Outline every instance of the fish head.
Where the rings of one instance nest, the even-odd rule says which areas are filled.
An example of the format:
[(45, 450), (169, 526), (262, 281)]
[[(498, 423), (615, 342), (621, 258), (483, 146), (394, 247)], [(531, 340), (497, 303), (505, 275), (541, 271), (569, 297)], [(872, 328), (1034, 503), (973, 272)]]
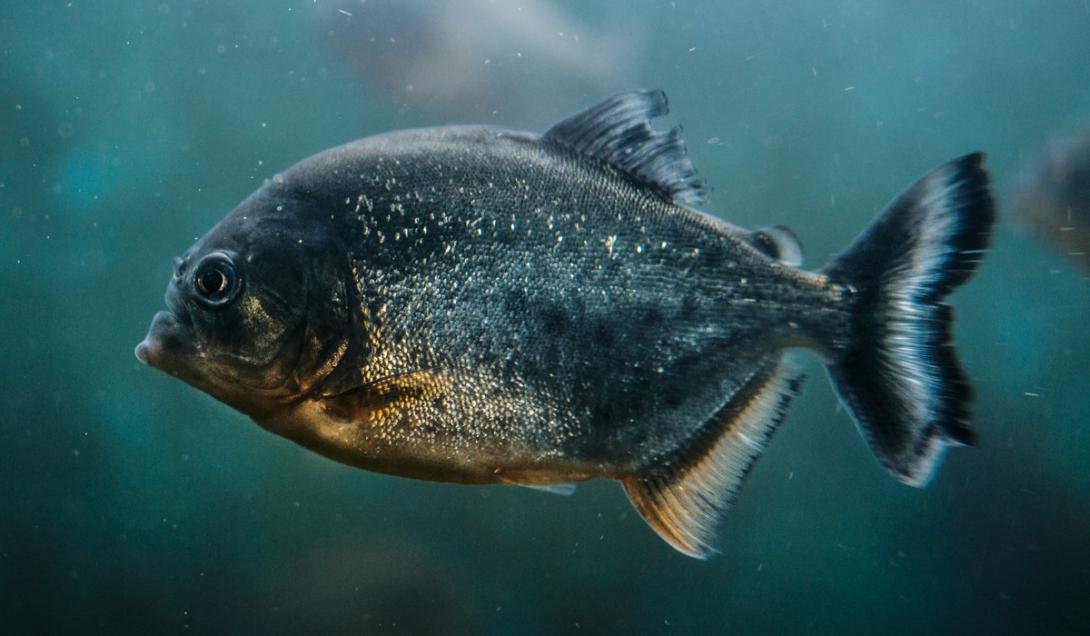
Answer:
[(145, 339), (136, 346), (135, 356), (145, 364), (168, 373), (247, 414), (256, 416), (297, 400), (334, 367), (347, 337), (347, 301), (342, 270), (320, 224), (311, 223), (298, 209), (306, 203), (261, 195), (260, 190), (175, 260), (165, 296), (166, 309), (155, 314)]

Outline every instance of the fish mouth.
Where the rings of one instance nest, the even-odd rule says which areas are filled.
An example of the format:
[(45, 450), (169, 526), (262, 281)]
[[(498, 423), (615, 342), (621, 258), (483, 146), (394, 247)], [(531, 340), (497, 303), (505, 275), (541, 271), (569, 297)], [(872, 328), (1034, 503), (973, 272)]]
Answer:
[(196, 352), (189, 327), (184, 323), (171, 311), (160, 311), (155, 314), (146, 336), (136, 347), (134, 352), (137, 359), (143, 364), (178, 376), (186, 360), (194, 356)]

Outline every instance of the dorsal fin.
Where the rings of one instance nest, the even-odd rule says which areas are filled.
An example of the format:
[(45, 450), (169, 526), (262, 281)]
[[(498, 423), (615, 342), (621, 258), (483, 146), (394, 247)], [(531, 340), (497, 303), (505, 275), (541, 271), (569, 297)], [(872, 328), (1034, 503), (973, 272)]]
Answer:
[(801, 243), (793, 232), (787, 227), (780, 225), (769, 227), (761, 228), (748, 233), (745, 238), (752, 246), (768, 256), (793, 267), (800, 267), (803, 263), (803, 251)]
[(659, 193), (664, 199), (677, 203), (700, 204), (707, 192), (706, 183), (697, 173), (687, 154), (679, 126), (667, 132), (655, 131), (649, 121), (668, 112), (667, 98), (664, 92), (657, 90), (624, 93), (610, 98), (553, 126), (543, 135), (546, 140), (565, 145), (581, 153), (603, 160)]
[(662, 458), (642, 473), (622, 480), (627, 495), (647, 523), (669, 544), (686, 555), (703, 559), (715, 553), (715, 533), (718, 522), (732, 504), (746, 475), (786, 413), (791, 400), (797, 393), (803, 377), (791, 364), (773, 358), (760, 367), (731, 398), (727, 405), (683, 446), (669, 456)]

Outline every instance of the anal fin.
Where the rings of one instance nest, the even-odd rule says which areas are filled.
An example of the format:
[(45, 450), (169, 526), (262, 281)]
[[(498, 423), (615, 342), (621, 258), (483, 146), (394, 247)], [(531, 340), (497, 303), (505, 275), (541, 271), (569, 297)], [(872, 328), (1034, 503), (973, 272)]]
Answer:
[(555, 495), (564, 496), (570, 496), (574, 494), (576, 490), (576, 484), (570, 483), (542, 484), (518, 484), (514, 484), (520, 486), (530, 489)]
[(631, 502), (648, 524), (671, 546), (689, 556), (704, 559), (716, 553), (715, 535), (718, 522), (732, 504), (747, 473), (786, 414), (791, 400), (798, 392), (804, 376), (789, 363), (774, 359), (756, 371), (721, 410), (687, 443), (669, 456), (661, 458), (642, 473), (622, 480), (622, 484)]

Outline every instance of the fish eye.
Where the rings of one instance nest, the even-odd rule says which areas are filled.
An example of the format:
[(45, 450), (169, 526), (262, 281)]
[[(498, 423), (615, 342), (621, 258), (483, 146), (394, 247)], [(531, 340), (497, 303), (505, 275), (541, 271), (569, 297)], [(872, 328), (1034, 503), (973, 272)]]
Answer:
[(198, 299), (207, 306), (213, 308), (222, 306), (234, 299), (241, 287), (234, 265), (230, 257), (222, 252), (215, 252), (205, 257), (194, 270), (193, 279), (193, 285)]

